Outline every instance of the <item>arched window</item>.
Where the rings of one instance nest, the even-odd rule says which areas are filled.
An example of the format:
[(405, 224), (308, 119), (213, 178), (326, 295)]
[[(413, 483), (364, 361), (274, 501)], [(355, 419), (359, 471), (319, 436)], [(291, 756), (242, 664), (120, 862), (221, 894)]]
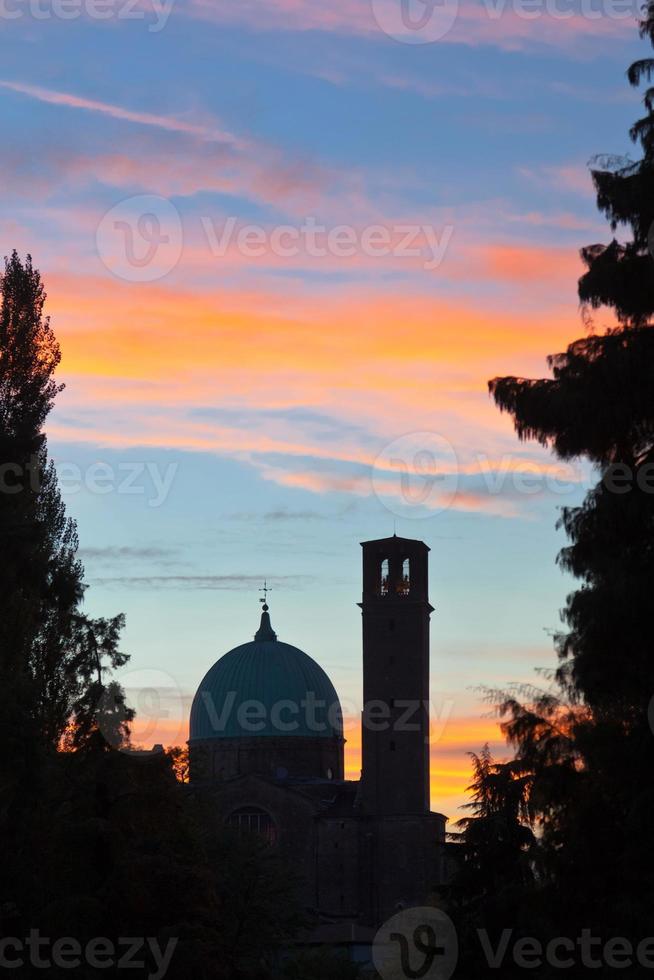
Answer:
[(385, 559), (381, 562), (380, 571), (380, 594), (383, 596), (388, 595), (389, 589), (389, 559)]
[(402, 595), (408, 595), (410, 591), (410, 561), (408, 558), (403, 561), (402, 568), (402, 576), (401, 581), (398, 587), (398, 593)]
[(227, 823), (242, 833), (256, 833), (271, 844), (277, 841), (277, 829), (270, 815), (262, 809), (252, 806), (246, 806), (233, 811), (227, 819)]

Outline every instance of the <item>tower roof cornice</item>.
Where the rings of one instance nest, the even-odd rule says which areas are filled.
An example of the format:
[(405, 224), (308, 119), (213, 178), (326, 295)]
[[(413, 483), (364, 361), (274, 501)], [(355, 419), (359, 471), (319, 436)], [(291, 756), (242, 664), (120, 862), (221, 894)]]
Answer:
[(424, 541), (417, 539), (410, 539), (394, 535), (385, 538), (369, 540), (369, 541), (360, 542), (360, 546), (364, 548), (374, 546), (384, 546), (393, 548), (412, 547), (421, 547), (429, 551), (429, 547)]

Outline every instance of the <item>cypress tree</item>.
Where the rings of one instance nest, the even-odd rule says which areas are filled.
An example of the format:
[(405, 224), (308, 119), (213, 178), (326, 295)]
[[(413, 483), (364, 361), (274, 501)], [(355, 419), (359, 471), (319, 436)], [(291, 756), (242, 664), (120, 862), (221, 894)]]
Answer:
[(78, 540), (75, 522), (66, 516), (54, 463), (49, 457), (44, 426), (62, 386), (54, 378), (62, 356), (48, 317), (44, 315), (45, 291), (39, 274), (28, 255), (24, 263), (15, 251), (6, 261), (0, 284), (2, 299), (0, 310), (0, 723), (6, 764), (22, 775), (33, 766), (38, 749), (57, 749), (71, 723), (77, 731), (76, 742), (82, 745), (102, 723), (99, 714), (104, 703), (110, 700), (112, 734), (119, 742), (125, 739), (131, 714), (125, 707), (121, 688), (115, 684), (110, 690), (102, 673), (126, 663), (127, 657), (118, 650), (123, 618), (92, 620), (81, 613), (84, 590), (82, 565), (77, 556)]

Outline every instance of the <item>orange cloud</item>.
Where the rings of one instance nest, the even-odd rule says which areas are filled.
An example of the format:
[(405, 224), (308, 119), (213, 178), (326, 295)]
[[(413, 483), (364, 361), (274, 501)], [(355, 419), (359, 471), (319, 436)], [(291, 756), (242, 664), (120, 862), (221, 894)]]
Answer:
[(524, 283), (537, 281), (550, 282), (554, 279), (562, 279), (568, 282), (574, 282), (583, 271), (581, 261), (574, 251), (568, 248), (545, 248), (501, 245), (488, 248), (485, 257), (489, 274), (491, 279)]
[[(518, 452), (509, 420), (496, 411), (486, 392), (486, 379), (507, 369), (525, 374), (542, 372), (544, 352), (561, 349), (578, 327), (575, 316), (555, 309), (529, 315), (529, 331), (522, 315), (498, 315), (466, 303), (427, 296), (377, 292), (373, 297), (359, 287), (313, 298), (290, 286), (286, 290), (192, 292), (160, 284), (132, 284), (54, 274), (47, 276), (50, 310), (63, 347), (65, 376), (71, 381), (49, 430), (60, 441), (83, 441), (111, 447), (156, 447), (219, 453), (255, 464), (265, 479), (319, 493), (371, 494), (369, 470), (384, 447), (397, 437), (426, 431), (443, 435), (455, 449), (458, 475), (531, 473), (566, 476), (541, 450), (525, 447)], [(461, 486), (453, 507), (511, 517), (517, 513), (510, 501)], [(397, 472), (377, 462), (377, 492), (398, 496)], [(332, 421), (326, 429), (302, 418), (306, 410)], [(339, 463), (339, 467), (311, 465), (308, 460)]]
[[(373, 485), (369, 476), (343, 476), (333, 473), (319, 473), (311, 470), (263, 466), (262, 470), (264, 477), (282, 486), (301, 488), (317, 493), (326, 493), (333, 492), (354, 494), (360, 496), (369, 496), (374, 492), (384, 498), (394, 498), (399, 501), (406, 501), (406, 494), (398, 482), (376, 478)], [(436, 495), (430, 496), (423, 505), (428, 509), (447, 509), (457, 511), (482, 513), (506, 517), (514, 517), (520, 515), (517, 507), (509, 501), (495, 498), (490, 495), (467, 492), (459, 489), (450, 496), (443, 497)]]
[[(294, 293), (183, 290), (156, 284), (126, 284), (109, 278), (71, 278), (57, 273), (48, 275), (49, 309), (57, 318), (57, 331), (65, 345), (67, 373), (104, 377), (168, 379), (197, 374), (215, 378), (217, 370), (222, 382), (230, 371), (275, 374), (278, 391), (286, 375), (306, 371), (316, 376), (326, 374), (342, 389), (356, 391), (384, 383), (389, 399), (402, 389), (401, 397), (411, 399), (417, 385), (421, 397), (428, 384), (437, 397), (436, 376), (448, 371), (456, 389), (469, 388), (471, 375), (495, 364), (537, 355), (542, 364), (544, 352), (562, 347), (581, 326), (575, 312), (552, 307), (529, 317), (529, 332), (521, 313), (499, 315), (474, 304), (417, 294), (346, 288), (335, 294), (311, 296)], [(402, 372), (407, 363), (416, 369), (409, 385)], [(494, 260), (500, 264), (515, 259), (515, 255)]]

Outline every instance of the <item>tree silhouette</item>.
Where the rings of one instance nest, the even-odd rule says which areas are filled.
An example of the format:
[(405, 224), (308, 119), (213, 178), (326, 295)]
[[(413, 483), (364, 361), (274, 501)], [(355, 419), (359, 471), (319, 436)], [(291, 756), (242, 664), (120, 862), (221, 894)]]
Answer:
[[(127, 936), (155, 937), (163, 949), (171, 938), (177, 943), (167, 976), (172, 980), (265, 980), (273, 977), (276, 952), (291, 943), (305, 920), (298, 901), (297, 883), (277, 850), (256, 839), (242, 839), (219, 820), (213, 800), (194, 793), (184, 782), (188, 767), (188, 750), (176, 746), (165, 752), (126, 752), (133, 712), (126, 706), (124, 691), (111, 673), (128, 661), (119, 644), (124, 617), (92, 619), (81, 613), (84, 588), (75, 523), (66, 516), (53, 462), (48, 458), (44, 426), (60, 388), (53, 377), (60, 360), (60, 350), (43, 309), (45, 295), (38, 271), (14, 252), (5, 262), (0, 313), (0, 736), (4, 740), (0, 768), (0, 936), (24, 937), (34, 928), (49, 937), (72, 937), (83, 946), (92, 937), (106, 937), (115, 944)], [(301, 971), (305, 980), (324, 975), (323, 963)], [(43, 970), (24, 966), (20, 976), (38, 976)], [(69, 976), (70, 970), (51, 967), (50, 976)], [(82, 966), (75, 974), (94, 977), (97, 971)], [(138, 975), (152, 975), (149, 963)], [(118, 976), (117, 966), (103, 973)]]
[(467, 790), (472, 796), (471, 802), (463, 806), (473, 814), (459, 819), (456, 826), (462, 828), (460, 838), (464, 851), (465, 866), (470, 878), (476, 878), (476, 889), (479, 895), (496, 895), (503, 887), (527, 883), (532, 876), (526, 859), (529, 849), (535, 842), (533, 834), (529, 828), (531, 814), (529, 808), (530, 772), (517, 761), (501, 764), (494, 760), (487, 743), (479, 754), (470, 753), (473, 765), (473, 780)]
[[(551, 376), (543, 379), (495, 378), (488, 386), (499, 408), (512, 415), (519, 438), (537, 440), (562, 459), (585, 458), (594, 465), (598, 480), (580, 507), (564, 507), (560, 521), (571, 543), (560, 552), (558, 563), (580, 581), (580, 587), (568, 596), (562, 616), (566, 628), (556, 639), (559, 663), (553, 691), (533, 698), (499, 697), (506, 733), (516, 749), (516, 760), (527, 766), (532, 778), (531, 808), (542, 829), (547, 871), (545, 885), (557, 890), (560, 920), (610, 928), (613, 935), (637, 935), (645, 926), (653, 894), (654, 860), (648, 826), (654, 800), (650, 777), (654, 760), (654, 739), (647, 714), (654, 689), (654, 654), (651, 641), (651, 584), (654, 579), (654, 335), (654, 262), (651, 252), (654, 211), (654, 89), (644, 94), (645, 114), (630, 131), (643, 153), (637, 162), (601, 157), (594, 160), (592, 170), (599, 209), (607, 215), (614, 233), (620, 225), (629, 231), (629, 241), (587, 246), (580, 252), (588, 270), (579, 281), (579, 296), (591, 334), (570, 344), (565, 352), (548, 357)], [(654, 59), (634, 63), (627, 73), (632, 86), (652, 77)], [(640, 32), (654, 44), (654, 2), (647, 5)], [(613, 321), (600, 333), (593, 322), (598, 310), (613, 311)]]
[[(62, 387), (53, 378), (62, 356), (48, 317), (44, 316), (45, 290), (29, 255), (23, 264), (15, 250), (7, 260), (0, 282), (0, 486), (0, 628), (0, 722), (8, 751), (2, 754), (21, 771), (30, 746), (57, 748), (63, 738), (71, 740), (71, 723), (78, 746), (95, 729), (106, 727), (110, 716), (100, 716), (107, 693), (104, 672), (124, 664), (128, 658), (118, 648), (122, 618), (91, 620), (80, 611), (84, 593), (82, 564), (77, 557), (78, 540), (75, 522), (66, 516), (54, 464), (48, 457), (44, 424)], [(109, 693), (123, 715), (122, 725), (109, 731), (113, 739), (126, 739), (130, 714), (119, 686), (114, 681)]]

